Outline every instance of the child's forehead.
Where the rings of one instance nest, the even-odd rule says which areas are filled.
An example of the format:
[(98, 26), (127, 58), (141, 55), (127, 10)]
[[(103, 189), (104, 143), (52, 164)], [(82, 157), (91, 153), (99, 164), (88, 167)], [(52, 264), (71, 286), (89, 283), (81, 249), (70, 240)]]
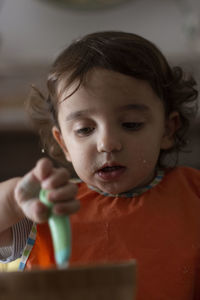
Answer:
[(117, 72), (110, 70), (106, 69), (96, 68), (97, 69), (90, 70), (85, 76), (81, 83), (79, 77), (75, 80), (69, 85), (67, 85), (67, 79), (63, 78), (60, 82), (58, 86), (58, 93), (60, 95), (59, 99), (61, 103), (64, 99), (70, 98), (73, 93), (77, 93), (99, 95), (105, 95), (109, 92), (110, 95), (116, 96), (120, 95), (130, 97), (135, 96), (133, 95), (142, 97), (147, 94), (154, 95), (154, 92), (150, 85), (148, 81), (143, 80)]
[(133, 79), (137, 79), (134, 77), (128, 76), (124, 74), (111, 70), (106, 69), (102, 69), (98, 68), (98, 69), (91, 70), (87, 75), (84, 82), (84, 87), (87, 88), (95, 87), (101, 85), (99, 86), (104, 86), (117, 87), (118, 85), (123, 86), (123, 85), (127, 85), (133, 81)]
[(87, 79), (83, 82), (77, 90), (76, 89), (78, 82), (76, 82), (64, 91), (62, 96), (60, 99), (60, 103), (59, 108), (66, 110), (67, 114), (70, 111), (78, 113), (80, 116), (80, 111), (84, 111), (84, 113), (90, 111), (98, 112), (107, 110), (108, 111), (113, 111), (118, 112), (122, 110), (125, 111), (132, 111), (146, 113), (158, 108), (162, 110), (162, 103), (147, 81), (140, 80), (123, 74), (103, 69), (104, 70), (98, 70), (88, 73)]

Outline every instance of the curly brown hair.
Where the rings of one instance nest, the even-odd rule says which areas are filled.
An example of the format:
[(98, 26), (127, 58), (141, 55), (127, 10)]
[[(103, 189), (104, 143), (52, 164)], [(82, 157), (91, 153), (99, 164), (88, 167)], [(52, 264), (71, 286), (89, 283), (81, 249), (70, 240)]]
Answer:
[[(57, 119), (57, 108), (60, 95), (63, 91), (73, 83), (78, 83), (73, 93), (79, 88), (85, 79), (88, 72), (95, 68), (102, 68), (124, 74), (139, 79), (148, 81), (154, 91), (164, 104), (166, 117), (173, 111), (177, 111), (180, 115), (181, 125), (175, 134), (175, 142), (173, 148), (161, 151), (159, 161), (160, 166), (164, 154), (175, 151), (177, 154), (186, 144), (186, 134), (189, 128), (190, 124), (197, 112), (198, 107), (197, 102), (198, 91), (195, 87), (196, 83), (192, 76), (187, 76), (180, 67), (171, 67), (159, 49), (151, 42), (140, 36), (130, 33), (110, 31), (89, 34), (82, 38), (75, 41), (60, 54), (53, 64), (49, 72), (47, 83), (49, 96), (45, 97), (33, 86), (33, 92), (29, 98), (27, 108), (30, 116), (41, 137), (43, 147), (50, 156), (62, 162), (66, 161), (62, 151), (55, 141), (51, 132), (52, 126), (56, 125), (59, 127)], [(62, 90), (57, 88), (62, 81)]]

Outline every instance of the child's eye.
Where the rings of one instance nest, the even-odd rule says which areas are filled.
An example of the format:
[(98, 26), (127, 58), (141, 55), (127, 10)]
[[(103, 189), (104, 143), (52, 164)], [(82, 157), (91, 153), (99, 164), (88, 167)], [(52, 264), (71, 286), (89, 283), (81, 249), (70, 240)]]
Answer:
[(93, 127), (83, 127), (85, 128), (81, 128), (76, 130), (76, 134), (80, 136), (86, 136), (92, 133), (94, 129)]
[(131, 130), (135, 130), (135, 131), (140, 129), (144, 124), (145, 123), (139, 122), (125, 122), (121, 124), (123, 125), (122, 126), (127, 129)]

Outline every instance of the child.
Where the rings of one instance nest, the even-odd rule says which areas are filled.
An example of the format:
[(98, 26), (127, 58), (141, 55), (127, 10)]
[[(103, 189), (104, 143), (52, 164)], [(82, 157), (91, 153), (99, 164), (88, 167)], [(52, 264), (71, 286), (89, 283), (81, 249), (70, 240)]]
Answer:
[[(41, 186), (53, 190), (49, 197), (56, 203), (55, 213), (71, 214), (72, 238), (72, 249), (71, 264), (81, 264), (122, 261), (136, 258), (138, 266), (138, 283), (137, 300), (149, 300), (162, 299), (179, 300), (200, 299), (200, 220), (199, 216), (200, 206), (200, 171), (187, 167), (166, 166), (166, 157), (173, 153), (178, 154), (186, 143), (185, 134), (197, 110), (197, 92), (194, 79), (185, 77), (180, 67), (171, 68), (161, 53), (152, 43), (141, 37), (133, 34), (120, 32), (101, 32), (88, 35), (73, 43), (57, 58), (50, 71), (47, 84), (49, 92), (47, 100), (40, 92), (35, 91), (28, 108), (32, 118), (39, 130), (45, 150), (54, 158), (71, 162), (80, 180), (77, 195), (73, 184), (69, 183), (66, 173), (53, 182), (48, 176), (54, 169), (48, 160), (40, 161), (36, 167), (18, 183), (13, 200), (21, 210), (22, 215), (37, 223), (37, 236), (32, 228), (31, 235), (34, 241), (34, 246), (29, 248), (30, 255), (23, 260), (22, 266), (28, 269), (38, 266), (42, 268), (50, 267), (55, 264), (48, 225), (42, 223), (47, 219), (46, 210), (38, 200), (38, 191)], [(26, 240), (26, 234), (22, 235), (13, 230), (14, 245), (11, 249), (16, 249), (17, 239)], [(80, 211), (74, 213), (78, 208), (78, 199), (80, 203)], [(33, 178), (37, 178), (35, 186)]]

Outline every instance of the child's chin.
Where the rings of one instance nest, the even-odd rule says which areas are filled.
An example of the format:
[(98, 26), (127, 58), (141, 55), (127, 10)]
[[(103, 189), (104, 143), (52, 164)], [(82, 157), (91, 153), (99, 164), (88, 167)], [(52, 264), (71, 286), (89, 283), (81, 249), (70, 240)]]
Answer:
[(105, 193), (111, 194), (114, 195), (120, 194), (126, 192), (126, 190), (123, 190), (125, 189), (119, 187), (119, 183), (116, 187), (114, 186), (106, 186), (100, 187), (100, 190), (104, 192)]

